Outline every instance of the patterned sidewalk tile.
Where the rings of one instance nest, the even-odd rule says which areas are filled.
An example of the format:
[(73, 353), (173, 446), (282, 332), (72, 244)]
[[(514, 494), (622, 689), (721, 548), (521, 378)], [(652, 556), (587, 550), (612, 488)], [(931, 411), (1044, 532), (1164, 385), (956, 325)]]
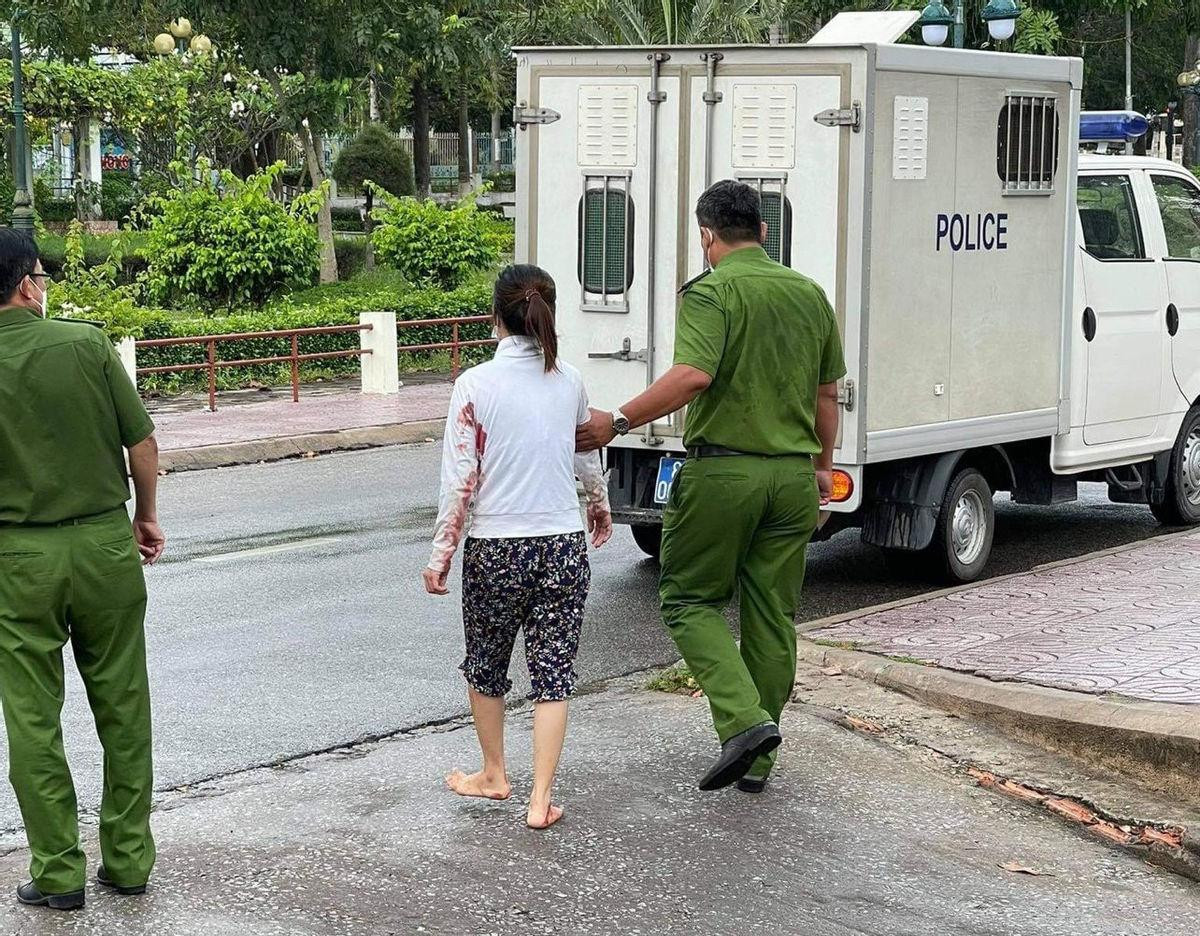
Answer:
[(816, 641), (850, 642), (863, 649), (998, 679), (1022, 681), (1088, 693), (1112, 693), (1147, 700), (1200, 705), (1200, 534), (1151, 542), (1111, 555), (991, 583), (839, 623), (805, 634)]

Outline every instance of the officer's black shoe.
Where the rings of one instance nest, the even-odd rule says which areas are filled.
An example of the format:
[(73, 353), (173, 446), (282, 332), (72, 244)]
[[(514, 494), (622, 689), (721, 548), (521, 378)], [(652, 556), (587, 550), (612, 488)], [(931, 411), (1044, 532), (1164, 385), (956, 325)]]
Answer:
[(145, 893), (147, 889), (147, 885), (133, 886), (126, 887), (118, 885), (109, 878), (105, 868), (102, 864), (97, 870), (96, 881), (102, 886), (110, 889), (121, 895), (128, 896), (140, 895)]
[(729, 786), (745, 776), (757, 758), (769, 753), (779, 746), (782, 740), (778, 727), (772, 722), (766, 721), (732, 737), (723, 743), (721, 756), (700, 781), (699, 789), (703, 791), (713, 791)]
[(754, 794), (760, 794), (764, 792), (768, 782), (767, 778), (756, 778), (747, 776), (737, 781), (737, 789), (742, 792)]
[(82, 908), (85, 903), (85, 892), (81, 890), (68, 894), (54, 895), (45, 895), (37, 887), (34, 882), (30, 881), (19, 886), (16, 893), (18, 901), (23, 905), (45, 907), (57, 910), (69, 911)]

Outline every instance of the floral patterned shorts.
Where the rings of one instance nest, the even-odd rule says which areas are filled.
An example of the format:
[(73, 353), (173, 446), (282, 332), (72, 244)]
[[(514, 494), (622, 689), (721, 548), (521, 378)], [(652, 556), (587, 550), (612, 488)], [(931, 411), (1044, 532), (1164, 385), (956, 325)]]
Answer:
[(577, 533), (541, 537), (467, 540), (464, 549), (463, 611), (467, 656), (460, 667), (471, 687), (481, 694), (501, 698), (513, 687), (507, 673), (518, 630), (524, 630), (525, 653), (532, 686), (529, 698), (534, 701), (561, 701), (573, 692), (575, 677), (574, 666), (590, 582), (590, 574), (585, 535)]

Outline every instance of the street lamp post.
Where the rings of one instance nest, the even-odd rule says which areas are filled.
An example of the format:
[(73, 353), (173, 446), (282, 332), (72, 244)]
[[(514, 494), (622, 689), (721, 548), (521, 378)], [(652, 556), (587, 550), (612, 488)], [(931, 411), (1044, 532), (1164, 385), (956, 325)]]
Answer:
[[(152, 45), (155, 52), (162, 57), (176, 53), (182, 56), (189, 52), (201, 57), (212, 52), (213, 46), (211, 39), (203, 33), (193, 34), (192, 23), (186, 18), (180, 17), (168, 24), (166, 31), (155, 36)], [(196, 163), (196, 146), (193, 141), (189, 146), (189, 158), (194, 168)]]
[(15, 190), (11, 220), (14, 229), (32, 231), (34, 227), (34, 213), (28, 185), (26, 150), (26, 134), (23, 101), (23, 80), (21, 60), (21, 44), (19, 28), (14, 17), (11, 30), (13, 77), (12, 113), (14, 122), (13, 145), (14, 155), (13, 162)]
[[(953, 46), (961, 50), (965, 45), (965, 0), (955, 0), (952, 11), (942, 0), (932, 0), (923, 10), (917, 24), (921, 27), (922, 39), (927, 45), (936, 46), (944, 45), (952, 32)], [(989, 0), (981, 14), (981, 19), (987, 23), (989, 34), (993, 41), (1000, 42), (1011, 38), (1015, 31), (1015, 23), (1022, 10), (1016, 0)]]

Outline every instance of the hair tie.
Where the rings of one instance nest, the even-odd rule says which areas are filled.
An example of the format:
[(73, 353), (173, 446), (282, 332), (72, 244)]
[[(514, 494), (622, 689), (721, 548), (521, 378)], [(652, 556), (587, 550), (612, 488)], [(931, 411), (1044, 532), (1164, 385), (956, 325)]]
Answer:
[(524, 298), (527, 303), (535, 296), (541, 299), (540, 292), (535, 288), (527, 291)]

